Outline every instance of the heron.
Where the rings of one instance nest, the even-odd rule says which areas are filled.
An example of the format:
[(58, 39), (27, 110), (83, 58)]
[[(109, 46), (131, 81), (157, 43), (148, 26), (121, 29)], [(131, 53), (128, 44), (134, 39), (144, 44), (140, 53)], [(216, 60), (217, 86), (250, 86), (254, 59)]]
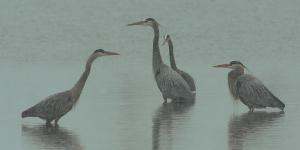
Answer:
[(196, 89), (193, 77), (187, 73), (179, 69), (178, 68), (176, 64), (173, 48), (173, 43), (170, 35), (168, 34), (167, 33), (164, 37), (164, 41), (162, 45), (165, 45), (163, 44), (168, 43), (169, 48), (169, 52), (170, 62), (171, 68), (181, 75), (182, 77), (187, 83), (192, 91), (195, 93)]
[(273, 95), (265, 85), (257, 78), (251, 75), (247, 74), (244, 73), (245, 65), (238, 61), (232, 61), (228, 64), (222, 64), (214, 66), (212, 67), (221, 68), (228, 68), (233, 70), (228, 73), (228, 84), (230, 92), (234, 100), (239, 100), (248, 107), (250, 112), (253, 112), (255, 108), (261, 108), (272, 107), (281, 109), (283, 112), (285, 105), (280, 99)]
[(193, 94), (190, 88), (185, 80), (175, 71), (170, 67), (165, 64), (164, 63), (161, 56), (160, 52), (159, 43), (159, 24), (155, 19), (151, 18), (147, 18), (147, 19), (140, 21), (128, 24), (128, 26), (140, 25), (141, 26), (151, 26), (154, 32), (153, 44), (152, 61), (152, 65), (154, 77), (156, 81), (158, 87), (162, 94), (163, 100), (164, 98), (164, 103), (167, 103), (167, 98), (171, 99), (175, 102), (183, 102), (193, 100), (194, 98)]
[(90, 73), (91, 67), (95, 59), (101, 56), (118, 55), (120, 55), (118, 53), (102, 50), (104, 49), (98, 49), (93, 52), (89, 57), (86, 63), (85, 69), (79, 79), (76, 83), (70, 90), (65, 90), (67, 91), (57, 93), (49, 96), (40, 102), (26, 110), (22, 112), (22, 118), (29, 117), (38, 117), (44, 120), (46, 120), (46, 125), (51, 125), (51, 122), (54, 120), (55, 125), (59, 125), (58, 124), (59, 119), (71, 110), (75, 105), (78, 101), (87, 79)]

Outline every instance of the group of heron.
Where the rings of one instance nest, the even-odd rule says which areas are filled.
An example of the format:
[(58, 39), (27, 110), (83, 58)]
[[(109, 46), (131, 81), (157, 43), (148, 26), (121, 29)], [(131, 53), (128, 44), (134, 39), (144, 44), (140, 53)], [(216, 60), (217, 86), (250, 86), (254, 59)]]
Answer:
[[(180, 103), (193, 101), (195, 97), (196, 87), (193, 78), (187, 73), (177, 68), (174, 55), (172, 41), (170, 35), (165, 35), (163, 44), (168, 43), (169, 49), (170, 62), (171, 68), (163, 62), (160, 52), (159, 43), (159, 24), (154, 18), (148, 18), (144, 20), (128, 24), (128, 26), (147, 26), (152, 27), (154, 33), (152, 57), (153, 73), (158, 87), (161, 93), (165, 103), (167, 103), (167, 99), (171, 99), (174, 102), (178, 102)], [(262, 82), (255, 77), (244, 73), (245, 66), (240, 61), (232, 61), (228, 64), (224, 64), (213, 66), (219, 68), (229, 68), (233, 70), (228, 73), (228, 83), (231, 94), (234, 100), (239, 100), (247, 106), (251, 112), (256, 108), (275, 107), (283, 110), (286, 105), (282, 102), (267, 89)], [(45, 120), (47, 125), (51, 125), (52, 120), (57, 125), (60, 118), (71, 110), (77, 102), (91, 70), (91, 66), (94, 60), (100, 56), (119, 55), (118, 53), (97, 49), (89, 57), (86, 63), (85, 69), (80, 78), (72, 88), (66, 91), (54, 94), (46, 98), (37, 104), (22, 112), (22, 118), (29, 117), (38, 117)]]

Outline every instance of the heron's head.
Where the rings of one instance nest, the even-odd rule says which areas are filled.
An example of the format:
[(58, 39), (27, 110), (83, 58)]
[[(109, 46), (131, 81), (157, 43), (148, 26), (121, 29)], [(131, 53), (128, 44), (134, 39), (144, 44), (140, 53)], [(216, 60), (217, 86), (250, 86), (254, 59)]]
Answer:
[(118, 55), (120, 54), (114, 52), (108, 51), (106, 51), (102, 49), (98, 49), (94, 51), (93, 54), (94, 55), (98, 57), (103, 56)]
[(213, 67), (220, 68), (224, 68), (237, 69), (241, 69), (242, 67), (242, 69), (246, 68), (247, 69), (241, 62), (237, 61), (232, 61), (228, 64), (222, 64), (213, 66)]
[(147, 18), (147, 19), (140, 21), (134, 22), (127, 25), (130, 26), (139, 25), (142, 26), (151, 26), (152, 27), (156, 25), (160, 25), (159, 24), (155, 19), (151, 18)]
[(166, 34), (163, 38), (164, 40), (162, 44), (163, 45), (164, 45), (168, 42), (170, 42), (168, 41), (172, 39), (171, 38), (169, 34)]

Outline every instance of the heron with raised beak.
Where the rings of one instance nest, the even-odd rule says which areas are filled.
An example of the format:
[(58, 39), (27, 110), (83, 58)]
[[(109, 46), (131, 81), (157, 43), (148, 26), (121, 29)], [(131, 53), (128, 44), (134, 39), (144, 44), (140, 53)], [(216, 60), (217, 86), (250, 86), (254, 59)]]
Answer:
[(152, 63), (153, 73), (158, 87), (162, 94), (163, 100), (164, 98), (164, 103), (166, 103), (168, 98), (173, 100), (175, 102), (186, 102), (192, 100), (194, 100), (194, 95), (186, 81), (174, 70), (163, 62), (160, 52), (159, 43), (159, 24), (155, 19), (151, 18), (147, 18), (147, 19), (140, 21), (128, 24), (128, 26), (132, 26), (136, 25), (143, 26), (147, 26), (152, 28), (154, 32), (153, 44), (152, 59)]
[(171, 68), (181, 75), (183, 79), (187, 82), (189, 86), (192, 91), (193, 92), (195, 93), (196, 92), (196, 88), (194, 80), (192, 76), (185, 72), (179, 69), (176, 64), (174, 53), (173, 47), (173, 43), (170, 35), (168, 34), (167, 33), (164, 37), (164, 41), (162, 45), (165, 45), (165, 43), (168, 43), (169, 51), (170, 62)]

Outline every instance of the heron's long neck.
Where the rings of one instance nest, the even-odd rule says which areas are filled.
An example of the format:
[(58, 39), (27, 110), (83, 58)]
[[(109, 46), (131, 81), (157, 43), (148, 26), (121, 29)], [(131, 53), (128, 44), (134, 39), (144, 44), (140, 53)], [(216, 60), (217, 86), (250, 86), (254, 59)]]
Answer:
[(79, 98), (83, 88), (84, 88), (86, 81), (90, 73), (91, 67), (91, 66), (93, 62), (97, 57), (92, 54), (87, 61), (85, 68), (85, 71), (84, 71), (79, 79), (71, 90), (72, 95), (73, 99), (77, 101)]
[(163, 61), (161, 57), (159, 46), (159, 29), (157, 24), (154, 24), (153, 28), (154, 32), (153, 47), (153, 55), (152, 59), (153, 57), (152, 63), (153, 61), (153, 71), (156, 72), (156, 71), (159, 67), (162, 63), (163, 65)]
[(244, 69), (242, 68), (237, 68), (235, 69), (231, 71), (230, 71), (229, 75), (230, 74), (232, 78), (236, 80), (238, 77), (244, 74)]
[(244, 68), (238, 68), (234, 70), (239, 73), (241, 75), (245, 74), (244, 73)]
[(169, 52), (170, 59), (170, 63), (171, 67), (175, 70), (177, 70), (177, 68), (174, 55), (173, 46), (172, 40), (170, 40), (172, 39), (168, 40)]
[(244, 69), (242, 68), (237, 68), (233, 70), (228, 73), (228, 84), (229, 90), (234, 100), (238, 100), (239, 96), (237, 94), (237, 89), (236, 82), (239, 76), (240, 76), (244, 74)]

